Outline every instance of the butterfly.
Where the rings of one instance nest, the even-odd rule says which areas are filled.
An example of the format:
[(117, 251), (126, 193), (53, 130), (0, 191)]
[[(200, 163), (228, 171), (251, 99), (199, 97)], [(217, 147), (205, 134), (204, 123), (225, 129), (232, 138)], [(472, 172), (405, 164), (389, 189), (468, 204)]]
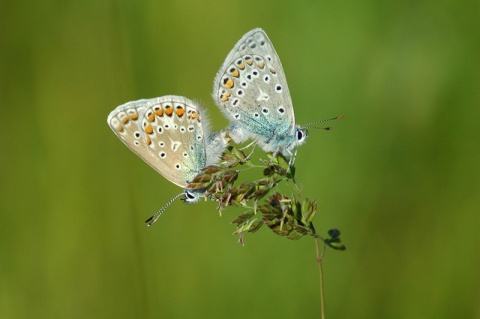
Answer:
[(235, 143), (241, 143), (252, 138), (265, 152), (278, 153), (292, 156), (296, 148), (304, 143), (307, 137), (307, 129), (296, 125), (292, 102), (285, 75), (279, 57), (266, 33), (259, 27), (248, 32), (241, 38), (230, 52), (215, 78), (214, 82), (213, 97), (216, 103), (230, 121), (229, 134)]
[(112, 130), (123, 142), (129, 148), (155, 170), (172, 183), (184, 188), (184, 192), (177, 195), (153, 216), (146, 221), (149, 226), (154, 223), (163, 212), (175, 199), (184, 194), (186, 203), (197, 203), (203, 195), (202, 190), (187, 189), (188, 184), (197, 176), (204, 167), (218, 163), (223, 152), (227, 145), (224, 132), (211, 133), (208, 120), (201, 105), (183, 97), (170, 95), (151, 99), (146, 99), (129, 102), (119, 106), (109, 114), (107, 121)]

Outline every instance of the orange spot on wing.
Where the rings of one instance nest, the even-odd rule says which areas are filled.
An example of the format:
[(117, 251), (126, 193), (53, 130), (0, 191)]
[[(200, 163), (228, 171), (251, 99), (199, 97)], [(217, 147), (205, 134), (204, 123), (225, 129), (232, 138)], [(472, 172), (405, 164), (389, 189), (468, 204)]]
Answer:
[(156, 114), (152, 113), (148, 116), (148, 121), (150, 122), (154, 122), (155, 120), (155, 115)]
[(124, 130), (123, 126), (120, 125), (116, 127), (117, 132), (123, 132)]
[(261, 62), (257, 63), (257, 66), (261, 69), (263, 69), (265, 67), (265, 63), (264, 62)]
[(166, 105), (165, 112), (168, 116), (171, 116), (173, 112), (173, 108), (172, 107), (168, 105), (167, 107)]
[(151, 134), (153, 133), (153, 129), (151, 125), (147, 125), (144, 129), (144, 130), (147, 134)]
[(245, 69), (245, 65), (246, 64), (242, 63), (238, 65), (238, 67), (240, 70), (244, 70)]
[(238, 69), (235, 69), (231, 72), (230, 73), (231, 75), (235, 77), (239, 77), (239, 73)]
[(160, 117), (162, 117), (164, 112), (163, 109), (159, 109), (155, 111), (156, 115)]
[(129, 117), (125, 117), (122, 119), (122, 122), (123, 124), (127, 124), (129, 121), (130, 120)]
[(229, 98), (232, 95), (228, 92), (224, 92), (220, 97), (220, 98), (223, 102), (227, 102)]
[(136, 114), (131, 114), (130, 117), (130, 119), (134, 121), (138, 119), (139, 116), (138, 113), (134, 113)]
[(272, 74), (276, 74), (277, 73), (275, 69), (271, 68), (269, 69)]
[(185, 111), (182, 107), (177, 107), (176, 113), (178, 117), (182, 117), (184, 115)]
[(224, 83), (226, 87), (230, 89), (231, 88), (234, 86), (234, 83), (232, 79), (227, 79)]
[(146, 144), (148, 145), (151, 145), (152, 142), (150, 138), (147, 136), (145, 142), (146, 140)]

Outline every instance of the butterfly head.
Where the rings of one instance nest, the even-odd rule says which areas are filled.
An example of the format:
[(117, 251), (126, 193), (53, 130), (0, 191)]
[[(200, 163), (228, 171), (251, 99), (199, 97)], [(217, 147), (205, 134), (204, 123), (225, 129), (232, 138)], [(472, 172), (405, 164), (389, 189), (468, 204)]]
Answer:
[(304, 144), (308, 136), (308, 130), (305, 128), (298, 126), (296, 126), (294, 130), (293, 134), (291, 138), (291, 142), (287, 144), (285, 148), (285, 152), (290, 155), (294, 153), (297, 148), (299, 146)]
[(194, 204), (199, 202), (202, 197), (203, 193), (198, 191), (199, 190), (191, 190), (185, 189), (184, 193), (185, 197), (185, 198), (181, 200), (186, 204)]
[(306, 140), (308, 136), (308, 130), (305, 128), (304, 128), (297, 126), (295, 130), (296, 142), (295, 140), (296, 146), (299, 146), (303, 144)]

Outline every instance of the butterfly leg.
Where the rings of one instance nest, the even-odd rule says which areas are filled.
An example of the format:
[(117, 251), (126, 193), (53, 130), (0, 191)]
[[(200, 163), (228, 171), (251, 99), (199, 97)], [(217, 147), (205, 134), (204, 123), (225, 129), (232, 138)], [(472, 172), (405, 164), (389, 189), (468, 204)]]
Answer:
[(296, 156), (297, 152), (296, 148), (293, 153), (287, 149), (287, 152), (291, 154), (288, 155), (291, 155), (289, 162), (289, 167), (293, 166)]
[(244, 147), (243, 147), (239, 150), (242, 151), (246, 149), (247, 149), (253, 145), (251, 152), (245, 157), (245, 161), (246, 159), (247, 161), (254, 152), (256, 145), (254, 140), (253, 142), (252, 142)]

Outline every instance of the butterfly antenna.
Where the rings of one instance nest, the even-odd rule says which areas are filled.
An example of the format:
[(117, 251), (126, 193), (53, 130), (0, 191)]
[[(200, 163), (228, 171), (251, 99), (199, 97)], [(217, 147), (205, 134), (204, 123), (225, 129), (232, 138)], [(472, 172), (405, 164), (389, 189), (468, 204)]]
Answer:
[(184, 194), (185, 193), (180, 193), (174, 197), (168, 202), (159, 210), (152, 216), (145, 221), (145, 222), (149, 227), (154, 223), (157, 221), (157, 220), (165, 211), (177, 198)]
[(329, 119), (316, 121), (303, 125), (303, 127), (308, 128), (310, 127), (312, 128), (327, 130), (331, 130), (333, 128), (329, 127), (322, 127), (324, 128), (316, 127), (312, 127), (310, 126), (317, 124), (326, 122), (330, 121), (339, 120), (345, 117), (343, 116), (345, 115), (342, 115), (332, 118)]

